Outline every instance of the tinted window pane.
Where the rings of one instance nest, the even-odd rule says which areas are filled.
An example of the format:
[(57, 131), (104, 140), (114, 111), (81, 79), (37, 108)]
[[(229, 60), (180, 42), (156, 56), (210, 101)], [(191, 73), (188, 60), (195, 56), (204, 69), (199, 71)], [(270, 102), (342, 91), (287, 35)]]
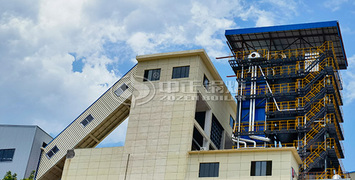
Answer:
[(119, 87), (114, 93), (118, 96), (120, 96), (127, 88), (128, 90), (128, 87), (125, 83)]
[(232, 116), (230, 116), (230, 125), (233, 130), (234, 124), (234, 120)]
[(174, 79), (178, 78), (182, 78), (189, 77), (189, 66), (185, 66), (183, 67), (174, 67), (173, 69), (172, 78)]
[(199, 176), (200, 177), (218, 177), (219, 175), (219, 163), (200, 163)]
[(88, 122), (85, 118), (82, 122), (81, 120), (81, 124), (84, 126), (85, 126), (89, 123)]
[(272, 161), (254, 161), (256, 162), (251, 162), (251, 170), (250, 175), (253, 176), (271, 176), (272, 166)]
[(15, 150), (16, 149), (1, 149), (0, 152), (0, 161), (12, 161), (13, 159), (14, 154)]
[(86, 118), (88, 121), (89, 122), (90, 122), (94, 119), (91, 114), (86, 117)]
[(203, 85), (208, 91), (209, 85), (209, 81), (207, 77), (205, 75), (203, 81)]
[(55, 154), (51, 151), (49, 151), (47, 154), (48, 157), (50, 158)]
[(54, 146), (48, 153), (47, 151), (47, 156), (50, 158), (59, 151), (58, 147), (56, 146)]
[(152, 81), (156, 81), (160, 79), (160, 69), (154, 69), (152, 70), (145, 70), (144, 75), (144, 80), (142, 81), (148, 81), (146, 80)]
[(212, 124), (210, 137), (212, 142), (215, 144), (218, 149), (220, 149), (222, 137), (223, 128), (220, 124), (215, 116), (213, 114), (212, 119)]
[(59, 150), (57, 146), (56, 146), (52, 148), (52, 151), (55, 153), (57, 153)]
[(89, 115), (82, 121), (81, 122), (81, 123), (84, 127), (88, 125), (86, 124), (88, 124), (94, 119), (92, 115), (91, 114)]

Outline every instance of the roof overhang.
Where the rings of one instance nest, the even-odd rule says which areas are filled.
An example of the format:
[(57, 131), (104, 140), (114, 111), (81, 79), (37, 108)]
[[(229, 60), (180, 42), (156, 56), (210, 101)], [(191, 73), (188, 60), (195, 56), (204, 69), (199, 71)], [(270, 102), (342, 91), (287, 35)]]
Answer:
[(294, 49), (312, 47), (321, 46), (326, 41), (333, 41), (335, 53), (339, 64), (339, 69), (346, 69), (348, 64), (339, 25), (338, 21), (326, 21), (328, 22), (323, 22), (299, 24), (275, 26), (252, 28), (238, 29), (226, 30), (225, 35), (228, 41), (228, 44), (232, 52), (259, 49), (267, 49), (271, 51), (276, 51), (290, 49)]

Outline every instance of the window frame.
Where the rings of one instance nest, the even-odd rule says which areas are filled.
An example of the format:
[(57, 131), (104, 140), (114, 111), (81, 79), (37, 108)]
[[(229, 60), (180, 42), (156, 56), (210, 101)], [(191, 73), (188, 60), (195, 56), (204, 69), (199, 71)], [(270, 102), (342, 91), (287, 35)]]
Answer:
[[(10, 148), (8, 149), (0, 149), (0, 162), (9, 162), (13, 161), (14, 156), (16, 148)], [(9, 152), (11, 157), (5, 157), (5, 155), (9, 155)], [(5, 154), (6, 153), (8, 154)]]
[[(59, 149), (56, 144), (52, 149), (51, 147), (51, 151), (50, 149), (46, 154), (47, 158), (51, 159), (58, 151), (59, 153)], [(50, 154), (52, 155), (49, 155)]]
[[(200, 162), (199, 165), (199, 173), (198, 177), (200, 178), (207, 177), (219, 177), (219, 171), (220, 167), (219, 169), (220, 163), (218, 162)], [(209, 168), (206, 170), (204, 170), (204, 168)], [(207, 174), (202, 173), (204, 172), (207, 172)], [(208, 167), (205, 167), (206, 166)]]
[(129, 87), (126, 83), (123, 83), (120, 87), (115, 90), (114, 92), (116, 96), (120, 96), (123, 92), (127, 90)]
[[(156, 68), (158, 69), (148, 69), (144, 70), (144, 75), (143, 82), (150, 81), (158, 81), (160, 80), (161, 72), (161, 68)], [(158, 71), (159, 72), (159, 76), (158, 78), (150, 79), (149, 78), (150, 75), (149, 74), (150, 71), (152, 71), (152, 73), (151, 77), (154, 77), (154, 71)]]
[[(189, 76), (190, 68), (189, 64), (188, 66), (183, 66), (173, 67), (172, 74), (172, 79), (188, 78)], [(175, 70), (177, 71), (179, 70), (180, 72), (179, 73), (175, 72)], [(185, 73), (183, 74), (182, 72), (183, 68)], [(173, 76), (176, 75), (178, 76)]]
[[(84, 127), (85, 127), (91, 122), (92, 122), (93, 119), (94, 121), (94, 117), (90, 114), (79, 123)], [(85, 122), (87, 123), (84, 123)]]
[(251, 161), (250, 177), (251, 176), (272, 176), (272, 161)]
[[(204, 73), (203, 84), (203, 85), (207, 91), (208, 89), (209, 91), (210, 81)], [(205, 82), (207, 79), (207, 85)]]
[(212, 142), (217, 148), (217, 149), (221, 149), (223, 148), (222, 144), (223, 140), (223, 135), (224, 131), (225, 131), (223, 127), (215, 115), (212, 112), (211, 129), (210, 134), (210, 138)]
[(235, 122), (234, 117), (233, 119), (232, 115), (230, 115), (230, 120), (229, 125), (231, 126), (232, 130), (233, 130)]

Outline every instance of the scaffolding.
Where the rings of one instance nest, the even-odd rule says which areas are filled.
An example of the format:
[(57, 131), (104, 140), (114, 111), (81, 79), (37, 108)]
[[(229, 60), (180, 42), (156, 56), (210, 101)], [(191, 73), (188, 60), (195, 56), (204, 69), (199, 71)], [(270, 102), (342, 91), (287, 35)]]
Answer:
[[(341, 108), (343, 104), (341, 94), (342, 82), (339, 70), (344, 68), (344, 62), (339, 60), (339, 43), (334, 47), (334, 41), (326, 41), (314, 47), (311, 42), (301, 48), (297, 48), (277, 50), (270, 50), (272, 45), (271, 40), (266, 49), (252, 47), (241, 35), (239, 48), (233, 47), (231, 38), (226, 34), (233, 55), (229, 62), (235, 74), (235, 78), (238, 83), (238, 90), (236, 96), (238, 106), (237, 113), (238, 120), (234, 126), (234, 136), (236, 143), (235, 148), (245, 148), (244, 146), (239, 146), (239, 142), (248, 139), (256, 143), (245, 146), (247, 148), (256, 147), (268, 148), (289, 147), (296, 147), (303, 162), (299, 172), (299, 179), (330, 179), (335, 175), (346, 178), (341, 160), (344, 156), (344, 150), (341, 142), (344, 138), (342, 124), (344, 122)], [(260, 37), (257, 41), (262, 44), (269, 39)]]

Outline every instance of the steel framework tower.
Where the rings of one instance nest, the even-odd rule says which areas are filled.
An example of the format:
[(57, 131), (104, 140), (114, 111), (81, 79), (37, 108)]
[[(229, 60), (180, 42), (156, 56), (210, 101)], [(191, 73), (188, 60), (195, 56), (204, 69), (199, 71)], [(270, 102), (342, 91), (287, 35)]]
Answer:
[(343, 176), (343, 169), (340, 158), (344, 158), (344, 151), (341, 141), (344, 140), (342, 125), (343, 119), (341, 106), (343, 105), (341, 96), (342, 84), (339, 70), (347, 68), (347, 62), (338, 21), (291, 25), (257, 28), (239, 29), (226, 31), (227, 42), (233, 54), (232, 58), (229, 62), (235, 74), (238, 85), (238, 89), (236, 97), (238, 106), (237, 113), (237, 121), (234, 127), (234, 140), (237, 148), (255, 147), (273, 148), (294, 146), (297, 150), (304, 163), (297, 174), (300, 179), (331, 179), (335, 174)]

